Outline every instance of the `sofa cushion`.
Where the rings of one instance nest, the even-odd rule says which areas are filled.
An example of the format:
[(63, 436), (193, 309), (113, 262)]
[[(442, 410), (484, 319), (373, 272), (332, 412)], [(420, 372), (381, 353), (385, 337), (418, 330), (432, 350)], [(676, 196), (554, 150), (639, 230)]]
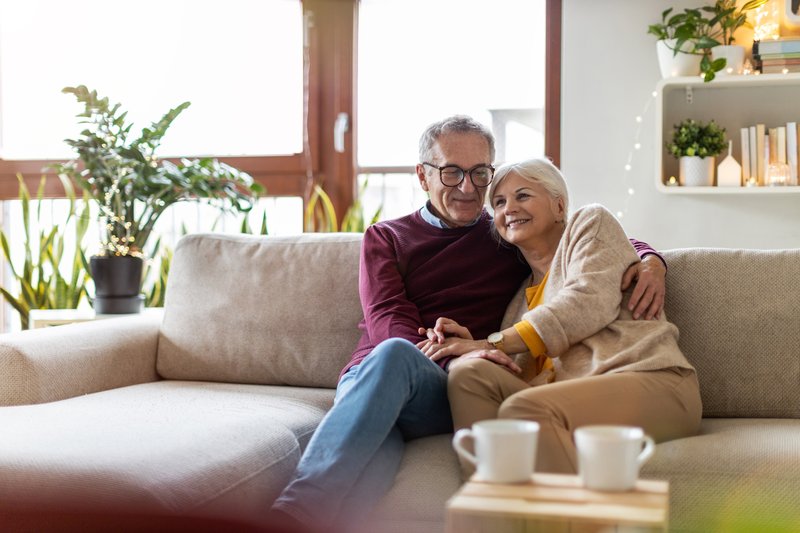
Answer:
[(798, 353), (800, 342), (800, 317), (796, 295), (800, 271), (800, 249), (774, 251), (710, 249), (696, 248), (665, 251), (664, 255), (668, 261), (666, 312), (668, 319), (677, 325), (680, 331), (679, 345), (690, 362), (697, 368), (705, 417), (785, 417), (800, 418), (800, 360)]
[(317, 387), (335, 387), (342, 367), (348, 362), (359, 338), (358, 323), (362, 316), (358, 292), (358, 268), (361, 234), (308, 234), (292, 237), (263, 237), (210, 234), (196, 234), (183, 237), (177, 245), (167, 287), (164, 318), (159, 339), (157, 369), (162, 378), (264, 384), (282, 384)]
[(796, 531), (800, 520), (800, 451), (800, 420), (776, 419), (724, 419), (710, 418), (703, 420), (699, 435), (658, 444), (655, 455), (642, 468), (642, 477), (670, 480), (670, 531)]
[(7, 506), (38, 502), (66, 509), (227, 517), (256, 520), (286, 484), (295, 467), (306, 442), (332, 402), (333, 390), (321, 389), (168, 381), (161, 381), (112, 390), (46, 404), (9, 407), (0, 410), (0, 425), (3, 435), (0, 444), (0, 502)]

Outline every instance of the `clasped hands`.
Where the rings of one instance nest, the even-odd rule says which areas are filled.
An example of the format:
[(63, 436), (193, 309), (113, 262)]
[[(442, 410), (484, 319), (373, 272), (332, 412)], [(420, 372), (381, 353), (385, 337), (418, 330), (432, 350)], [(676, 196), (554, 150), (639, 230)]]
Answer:
[(445, 317), (439, 317), (432, 328), (419, 327), (419, 334), (426, 336), (426, 340), (420, 341), (416, 346), (434, 362), (446, 357), (455, 357), (450, 363), (448, 369), (451, 370), (468, 359), (480, 358), (489, 360), (516, 374), (520, 373), (521, 369), (508, 354), (491, 346), (487, 340), (474, 340), (470, 331), (453, 320)]

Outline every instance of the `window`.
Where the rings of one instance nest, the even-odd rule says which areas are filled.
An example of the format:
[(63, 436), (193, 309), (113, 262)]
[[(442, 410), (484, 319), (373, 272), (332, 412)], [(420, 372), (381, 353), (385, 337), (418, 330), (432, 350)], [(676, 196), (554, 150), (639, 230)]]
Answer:
[(400, 216), (419, 206), (424, 195), (405, 193), (415, 182), (413, 167), (417, 162), (417, 139), (428, 124), (452, 114), (467, 114), (491, 127), (496, 138), (496, 163), (545, 155), (546, 0), (496, 0), (489, 2), (454, 0), (361, 0), (359, 21), (358, 156), (361, 183), (369, 182), (364, 201), (368, 214), (382, 204), (384, 217)]
[[(290, 198), (262, 200), (249, 221), (257, 232), (265, 205), (270, 234), (294, 233), (302, 228), (303, 203), (310, 193), (310, 180), (323, 184), (341, 218), (360, 187), (366, 185), (362, 201), (367, 222), (381, 205), (381, 219), (407, 214), (426, 200), (413, 175), (418, 137), (427, 124), (453, 113), (467, 113), (492, 127), (498, 140), (498, 161), (546, 153), (558, 164), (561, 0), (231, 0), (225, 3), (208, 0), (142, 0), (134, 6), (100, 0), (0, 0), (0, 200), (17, 198), (16, 172), (23, 173), (32, 192), (37, 188), (42, 168), (54, 158), (68, 158), (63, 139), (76, 135), (77, 102), (59, 91), (65, 86), (83, 84), (124, 105), (139, 129), (186, 99), (193, 104), (173, 125), (159, 153), (163, 156), (213, 155), (247, 172), (267, 187), (267, 195)], [(178, 237), (184, 220), (192, 230), (209, 231), (217, 213), (184, 204), (159, 222), (158, 231)], [(5, 228), (20, 228), (12, 201), (0, 210)], [(63, 194), (57, 179), (48, 179), (45, 195), (54, 198)], [(238, 221), (223, 219), (212, 229), (238, 232)], [(334, 125), (342, 125), (342, 146), (334, 146)], [(58, 219), (64, 209), (56, 201), (52, 219)], [(292, 220), (286, 227), (275, 224), (283, 218)]]
[(25, 0), (0, 3), (0, 38), (2, 157), (6, 159), (68, 159), (72, 155), (62, 139), (75, 136), (80, 130), (74, 117), (81, 109), (72, 96), (60, 93), (62, 87), (82, 84), (115, 102), (121, 102), (135, 125), (134, 134), (185, 100), (193, 103), (175, 122), (159, 151), (162, 156), (254, 156), (302, 153), (303, 87), (302, 56), (303, 32), (300, 2), (288, 0), (229, 0), (221, 10), (217, 2), (189, 0), (139, 0), (133, 10), (129, 4), (99, 0)]

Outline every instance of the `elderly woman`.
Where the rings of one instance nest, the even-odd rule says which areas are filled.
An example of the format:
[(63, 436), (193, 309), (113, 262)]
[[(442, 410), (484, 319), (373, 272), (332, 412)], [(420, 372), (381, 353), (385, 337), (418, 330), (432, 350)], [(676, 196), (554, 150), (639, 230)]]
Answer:
[(640, 426), (658, 442), (697, 433), (702, 409), (696, 373), (677, 346), (678, 329), (662, 315), (656, 320), (634, 320), (627, 306), (628, 295), (618, 290), (624, 271), (639, 259), (616, 218), (600, 205), (584, 206), (568, 218), (568, 191), (561, 172), (546, 159), (535, 159), (500, 167), (486, 197), (495, 213), (494, 224), (501, 240), (517, 247), (532, 269), (532, 277), (509, 307), (501, 331), (475, 341), (467, 329), (446, 318), (440, 318), (420, 346), (431, 359), (456, 356), (449, 364), (448, 391), (455, 429), (467, 427), (478, 421), (497, 417), (534, 420), (541, 424), (536, 464), (539, 471), (573, 473), (577, 470), (576, 453), (571, 434), (575, 428), (589, 424), (619, 424)]

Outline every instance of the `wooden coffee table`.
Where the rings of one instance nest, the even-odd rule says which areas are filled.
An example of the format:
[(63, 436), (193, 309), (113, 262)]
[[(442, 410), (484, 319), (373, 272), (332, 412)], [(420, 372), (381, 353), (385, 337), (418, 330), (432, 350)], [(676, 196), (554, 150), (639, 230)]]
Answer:
[(669, 486), (667, 481), (639, 480), (633, 491), (618, 493), (593, 491), (583, 488), (578, 476), (551, 474), (534, 474), (529, 484), (490, 484), (473, 479), (468, 482), (449, 500), (447, 506), (446, 529), (447, 533), (481, 533), (582, 532), (663, 532), (667, 530)]

